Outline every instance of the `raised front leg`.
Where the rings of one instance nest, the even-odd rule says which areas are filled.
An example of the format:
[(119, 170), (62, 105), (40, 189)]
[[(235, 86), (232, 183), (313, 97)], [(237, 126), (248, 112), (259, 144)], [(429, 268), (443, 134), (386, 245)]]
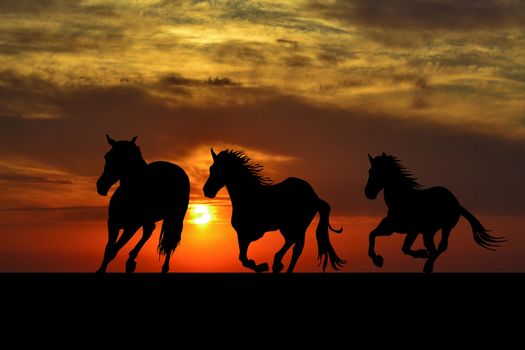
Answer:
[(248, 259), (247, 254), (248, 248), (251, 242), (247, 240), (239, 238), (238, 242), (239, 244), (239, 251), (240, 249), (239, 259), (244, 267), (251, 269), (258, 273), (263, 272), (269, 271), (269, 265), (266, 263), (261, 264), (257, 265), (254, 260)]
[(376, 237), (381, 236), (391, 236), (394, 232), (389, 222), (388, 217), (385, 217), (380, 223), (377, 228), (372, 231), (369, 236), (369, 251), (368, 253), (374, 264), (376, 266), (380, 268), (383, 267), (384, 260), (381, 255), (376, 254), (375, 249), (375, 241)]
[(106, 272), (109, 264), (116, 256), (117, 252), (115, 248), (115, 244), (117, 240), (119, 232), (119, 228), (112, 223), (108, 221), (108, 241), (106, 246), (102, 263), (100, 267), (97, 271), (97, 273), (102, 274)]
[(428, 254), (427, 250), (424, 249), (414, 250), (411, 248), (419, 234), (416, 231), (416, 233), (409, 233), (407, 234), (402, 248), (402, 252), (407, 255), (411, 256), (414, 258), (421, 258), (423, 259), (428, 258)]
[(133, 249), (129, 252), (129, 257), (126, 263), (126, 273), (133, 273), (136, 268), (136, 263), (135, 259), (136, 259), (140, 251), (151, 236), (155, 228), (156, 227), (154, 223), (149, 224), (145, 224), (143, 227), (143, 233), (142, 237)]

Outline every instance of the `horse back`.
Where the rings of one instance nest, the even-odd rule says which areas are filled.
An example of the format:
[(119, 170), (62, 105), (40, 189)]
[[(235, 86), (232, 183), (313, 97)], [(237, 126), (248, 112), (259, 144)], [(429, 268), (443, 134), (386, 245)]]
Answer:
[(130, 223), (141, 223), (147, 221), (159, 221), (169, 213), (173, 213), (175, 209), (186, 212), (189, 200), (190, 184), (188, 176), (182, 168), (175, 164), (163, 161), (159, 161), (148, 164), (146, 171), (139, 179), (135, 185), (131, 187), (127, 187), (119, 186), (111, 197), (109, 208), (109, 218), (116, 223), (123, 225)]
[(418, 190), (414, 190), (402, 196), (400, 200), (396, 201), (394, 205), (390, 206), (388, 216), (396, 222), (396, 232), (400, 232), (415, 231), (420, 232), (424, 230), (436, 230), (446, 226), (455, 225), (459, 217), (459, 203), (455, 196), (448, 189), (438, 186), (426, 189)]

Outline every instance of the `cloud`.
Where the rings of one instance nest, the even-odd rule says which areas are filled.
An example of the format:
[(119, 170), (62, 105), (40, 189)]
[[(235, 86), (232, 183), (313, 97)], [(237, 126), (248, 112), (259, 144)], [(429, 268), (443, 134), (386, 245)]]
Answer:
[(435, 0), (429, 1), (407, 0), (379, 0), (375, 1), (355, 0), (353, 1), (337, 1), (333, 3), (317, 2), (309, 5), (312, 10), (321, 11), (326, 17), (331, 19), (336, 18), (351, 26), (358, 26), (384, 28), (391, 30), (453, 30), (468, 31), (482, 29), (486, 30), (520, 28), (524, 28), (525, 4), (519, 0), (481, 0), (474, 3), (451, 0)]
[[(96, 176), (101, 172), (104, 154), (108, 148), (104, 136), (108, 132), (116, 139), (127, 139), (137, 134), (146, 160), (167, 159), (175, 162), (188, 161), (195, 150), (202, 149), (209, 153), (209, 148), (236, 145), (257, 153), (249, 154), (255, 162), (261, 162), (277, 182), (288, 176), (298, 176), (307, 179), (323, 198), (331, 202), (335, 212), (349, 214), (384, 213), (383, 203), (367, 201), (362, 194), (368, 167), (366, 153), (394, 153), (425, 185), (443, 185), (450, 188), (466, 206), (476, 211), (494, 214), (523, 214), (525, 210), (525, 190), (522, 185), (525, 169), (517, 160), (525, 157), (525, 141), (497, 137), (419, 119), (402, 118), (398, 115), (370, 112), (358, 108), (342, 110), (331, 106), (313, 104), (304, 99), (269, 91), (235, 87), (228, 93), (233, 100), (254, 92), (254, 97), (242, 103), (209, 103), (201, 105), (181, 105), (165, 103), (167, 98), (149, 94), (147, 90), (131, 87), (81, 88), (61, 92), (56, 102), (67, 117), (56, 119), (32, 119), (16, 117), (0, 117), (0, 158), (13, 157), (38, 161), (71, 173), (76, 176)], [(292, 162), (277, 163), (271, 158), (259, 159), (258, 154), (282, 155), (296, 159)], [(193, 189), (200, 191), (202, 183), (195, 183)], [(423, 90), (426, 82), (422, 80), (418, 83)], [(204, 158), (202, 166), (210, 165)], [(272, 172), (276, 166), (280, 171)]]
[(5, 169), (0, 168), (0, 181), (16, 182), (21, 183), (41, 183), (64, 184), (73, 184), (72, 180), (56, 178), (52, 178), (41, 176), (6, 171)]
[(161, 78), (161, 83), (168, 85), (193, 87), (196, 86), (237, 86), (241, 84), (227, 77), (222, 77), (217, 76), (214, 78), (210, 77), (206, 80), (201, 80), (189, 78), (186, 78), (176, 74), (171, 74)]
[(267, 60), (265, 52), (269, 51), (268, 46), (262, 43), (253, 42), (246, 40), (228, 40), (222, 42), (204, 45), (202, 46), (201, 50), (212, 57), (215, 62), (233, 64), (258, 64), (256, 65), (264, 64)]
[(276, 39), (276, 42), (280, 44), (286, 45), (286, 46), (295, 50), (297, 50), (299, 46), (299, 42), (298, 41), (281, 38), (277, 38), (279, 39)]
[(312, 61), (312, 59), (306, 56), (302, 55), (296, 55), (298, 54), (286, 57), (285, 58), (285, 62), (288, 67), (304, 67), (310, 65)]

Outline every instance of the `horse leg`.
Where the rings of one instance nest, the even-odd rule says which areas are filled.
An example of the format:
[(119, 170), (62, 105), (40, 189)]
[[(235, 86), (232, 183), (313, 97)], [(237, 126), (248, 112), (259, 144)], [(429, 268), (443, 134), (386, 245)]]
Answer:
[(293, 250), (293, 254), (288, 268), (287, 273), (292, 273), (300, 256), (302, 253), (304, 247), (304, 243), (305, 243), (304, 239), (299, 239), (295, 244)]
[(407, 255), (411, 256), (414, 258), (424, 258), (422, 259), (428, 258), (428, 251), (424, 249), (414, 250), (412, 250), (412, 246), (414, 243), (418, 235), (417, 231), (416, 233), (407, 233), (405, 240), (402, 247), (402, 252)]
[(97, 271), (97, 273), (105, 273), (110, 262), (114, 259), (116, 255), (115, 244), (118, 237), (119, 231), (119, 227), (109, 221), (108, 222), (108, 241), (106, 246), (102, 263), (100, 267)]
[(434, 264), (434, 263), (438, 256), (434, 240), (435, 232), (424, 232), (423, 234), (424, 244), (428, 251), (428, 255), (429, 255), (428, 259), (425, 264), (424, 269), (424, 273), (429, 273), (433, 272)]
[(114, 243), (113, 255), (112, 259), (115, 257), (125, 244), (129, 242), (129, 241), (140, 227), (140, 225), (136, 225), (132, 226), (126, 226), (124, 229), (122, 234), (115, 244)]
[(136, 263), (135, 259), (136, 259), (140, 251), (151, 236), (155, 228), (157, 226), (153, 223), (143, 225), (143, 233), (142, 237), (133, 249), (129, 252), (129, 257), (126, 263), (126, 273), (133, 273), (136, 268)]
[(447, 250), (449, 237), (451, 233), (451, 229), (449, 228), (443, 228), (442, 231), (442, 235), (440, 243), (437, 250), (437, 254), (438, 256), (442, 254), (443, 252)]
[(239, 246), (239, 251), (240, 249), (239, 259), (244, 267), (251, 269), (258, 273), (262, 272), (269, 271), (269, 267), (267, 263), (265, 263), (257, 265), (254, 260), (248, 259), (247, 254), (248, 248), (251, 242), (247, 240), (238, 238), (240, 239), (238, 240)]
[(376, 254), (375, 249), (375, 241), (376, 237), (381, 236), (391, 236), (394, 232), (389, 223), (388, 218), (384, 218), (377, 227), (377, 228), (372, 231), (369, 236), (369, 250), (368, 255), (372, 260), (375, 266), (379, 267), (379, 268), (383, 267), (384, 260), (382, 256)]
[(284, 265), (282, 264), (282, 260), (284, 256), (291, 247), (293, 245), (293, 241), (289, 240), (286, 240), (282, 248), (275, 254), (272, 270), (275, 273), (279, 273), (284, 269)]

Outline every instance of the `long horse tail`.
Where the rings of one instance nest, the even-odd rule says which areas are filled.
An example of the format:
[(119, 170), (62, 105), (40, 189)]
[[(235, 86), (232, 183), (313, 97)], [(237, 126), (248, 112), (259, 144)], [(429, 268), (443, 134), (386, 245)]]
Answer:
[(476, 217), (466, 209), (460, 206), (460, 211), (461, 215), (467, 219), (471, 226), (473, 234), (474, 241), (479, 245), (484, 248), (490, 250), (495, 251), (495, 248), (501, 246), (501, 243), (506, 242), (505, 236), (497, 237), (499, 236), (493, 236), (489, 234), (490, 230), (486, 229)]
[(329, 218), (331, 207), (326, 201), (319, 199), (318, 204), (318, 210), (320, 214), (320, 219), (316, 231), (316, 235), (318, 246), (318, 259), (320, 264), (322, 264), (324, 273), (329, 260), (331, 265), (334, 270), (338, 270), (344, 266), (347, 262), (339, 257), (336, 253), (329, 239), (329, 230), (330, 230), (336, 233), (342, 233), (344, 229), (334, 229), (329, 222)]
[(170, 256), (174, 252), (176, 248), (180, 243), (182, 237), (183, 225), (184, 218), (187, 210), (187, 206), (185, 206), (184, 209), (179, 210), (175, 215), (171, 214), (164, 218), (159, 240), (158, 248), (158, 252), (160, 256)]

